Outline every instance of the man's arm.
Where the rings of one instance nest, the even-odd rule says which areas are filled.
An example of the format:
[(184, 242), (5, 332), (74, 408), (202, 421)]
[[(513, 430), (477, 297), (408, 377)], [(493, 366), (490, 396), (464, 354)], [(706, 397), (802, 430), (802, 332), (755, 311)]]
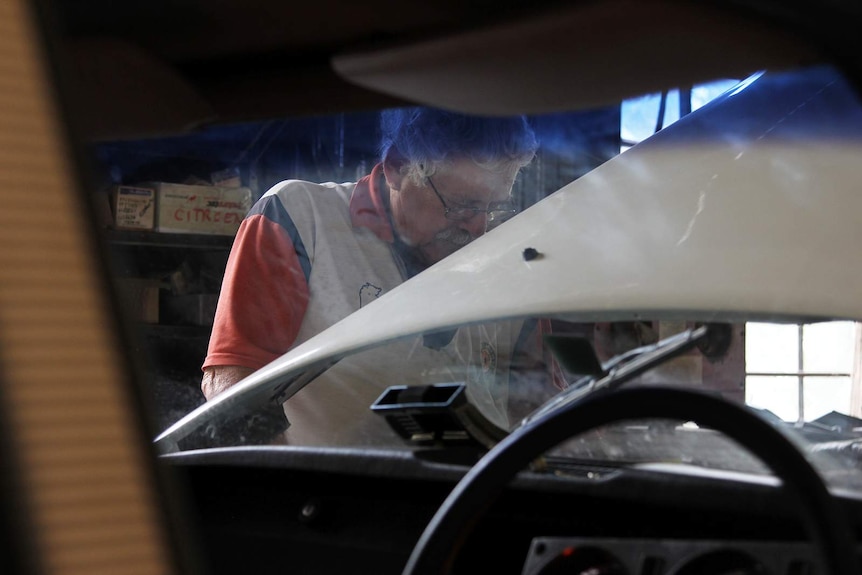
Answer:
[(227, 264), (206, 359), (203, 366), (204, 374), (200, 388), (208, 400), (288, 351), (295, 341), (308, 305), (308, 256), (291, 220), (277, 198), (265, 197), (240, 226)]
[[(225, 444), (239, 443), (246, 444), (286, 444), (284, 433), (288, 426), (287, 420), (280, 406), (270, 406), (253, 415), (239, 420), (241, 423), (234, 422), (228, 429), (219, 431), (223, 435), (219, 440)], [(252, 373), (252, 369), (240, 366), (214, 366), (205, 369), (201, 387), (207, 401)]]
[(227, 389), (255, 371), (250, 368), (239, 366), (212, 366), (204, 369), (204, 373), (201, 385), (201, 389), (206, 399), (210, 400), (216, 395)]

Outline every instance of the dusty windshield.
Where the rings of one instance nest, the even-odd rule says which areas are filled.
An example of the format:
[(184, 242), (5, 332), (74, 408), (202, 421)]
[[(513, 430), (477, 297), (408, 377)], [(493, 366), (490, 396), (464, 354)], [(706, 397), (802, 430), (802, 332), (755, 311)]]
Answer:
[[(820, 68), (711, 82), (629, 99), (597, 110), (523, 117), (473, 117), (434, 109), (414, 108), (216, 127), (182, 137), (101, 143), (92, 148), (103, 175), (104, 223), (118, 289), (138, 339), (138, 357), (153, 404), (156, 427), (191, 446), (254, 444), (443, 449), (459, 442), (492, 443), (556, 395), (606, 374), (621, 356), (707, 323), (722, 325), (721, 337), (680, 352), (628, 383), (688, 386), (746, 404), (791, 430), (844, 471), (854, 468), (862, 413), (859, 332), (852, 306), (822, 294), (841, 281), (842, 262), (829, 263), (822, 253), (837, 253), (831, 243), (860, 239), (841, 221), (833, 229), (824, 223), (849, 215), (824, 212), (852, 175), (862, 122), (854, 91), (832, 69)], [(638, 423), (561, 445), (557, 455), (570, 461), (665, 462), (759, 471), (735, 446), (684, 424)], [(783, 251), (780, 239), (804, 228), (801, 213), (815, 224), (823, 245)], [(479, 414), (462, 426), (425, 427), (425, 415), (463, 409)], [(797, 281), (812, 269), (830, 274), (819, 287)], [(577, 362), (560, 355), (559, 346), (575, 345)], [(776, 206), (773, 219), (762, 218), (763, 205)], [(833, 194), (821, 203), (812, 193)]]

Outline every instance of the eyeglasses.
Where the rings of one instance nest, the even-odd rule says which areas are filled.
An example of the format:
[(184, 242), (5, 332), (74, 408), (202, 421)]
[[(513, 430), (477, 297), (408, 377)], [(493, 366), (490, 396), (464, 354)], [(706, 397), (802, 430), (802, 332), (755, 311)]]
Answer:
[(510, 218), (517, 213), (517, 209), (511, 202), (502, 202), (493, 204), (486, 209), (462, 206), (449, 206), (444, 199), (429, 176), (426, 178), (431, 188), (437, 196), (444, 208), (444, 214), (447, 219), (458, 221), (465, 221), (470, 219), (481, 213), (487, 214), (489, 226), (494, 225), (498, 225)]

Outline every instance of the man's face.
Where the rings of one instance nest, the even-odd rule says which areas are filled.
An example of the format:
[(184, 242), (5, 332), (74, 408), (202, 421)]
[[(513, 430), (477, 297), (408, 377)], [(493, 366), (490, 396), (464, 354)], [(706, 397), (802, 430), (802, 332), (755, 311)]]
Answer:
[(444, 204), (450, 208), (475, 208), (486, 210), (489, 206), (509, 200), (513, 183), (513, 175), (487, 171), (469, 160), (457, 160), (439, 169), (431, 178), (440, 198), (428, 181), (417, 183), (407, 178), (392, 177), (387, 173), (390, 189), (391, 210), (396, 231), (404, 242), (417, 250), (427, 265), (433, 264), (449, 255), (484, 233), (487, 226), (487, 214), (481, 211), (461, 220), (447, 219)]

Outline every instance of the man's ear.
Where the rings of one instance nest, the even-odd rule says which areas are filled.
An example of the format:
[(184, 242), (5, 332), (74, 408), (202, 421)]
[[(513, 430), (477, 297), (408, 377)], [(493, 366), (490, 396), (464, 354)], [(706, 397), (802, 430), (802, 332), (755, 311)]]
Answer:
[(386, 183), (389, 188), (400, 191), (405, 176), (400, 172), (405, 163), (405, 159), (398, 154), (390, 151), (383, 160), (383, 167)]

